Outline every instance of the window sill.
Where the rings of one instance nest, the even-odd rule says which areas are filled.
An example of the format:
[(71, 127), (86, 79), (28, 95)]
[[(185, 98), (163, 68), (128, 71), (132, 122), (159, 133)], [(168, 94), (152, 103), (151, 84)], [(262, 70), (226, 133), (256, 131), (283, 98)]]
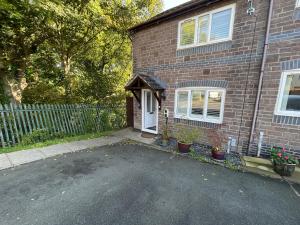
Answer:
[(293, 117), (299, 117), (300, 119), (300, 113), (294, 112), (290, 112), (286, 111), (288, 112), (275, 112), (274, 115), (278, 116)]
[(202, 122), (207, 123), (218, 124), (222, 124), (222, 121), (218, 120), (210, 119), (206, 119), (206, 120), (194, 117), (180, 116), (175, 116), (174, 118), (178, 119), (182, 119), (192, 121)]
[(218, 128), (222, 125), (219, 123), (215, 123), (196, 120), (192, 120), (184, 118), (176, 118), (175, 116), (174, 121), (174, 123), (178, 123), (185, 124), (189, 126), (193, 126), (209, 128)]
[(226, 41), (208, 44), (206, 45), (198, 45), (182, 48), (178, 48), (176, 52), (176, 55), (177, 57), (186, 56), (197, 54), (203, 54), (213, 52), (222, 51), (227, 50), (232, 48), (232, 41), (230, 40), (228, 41)]

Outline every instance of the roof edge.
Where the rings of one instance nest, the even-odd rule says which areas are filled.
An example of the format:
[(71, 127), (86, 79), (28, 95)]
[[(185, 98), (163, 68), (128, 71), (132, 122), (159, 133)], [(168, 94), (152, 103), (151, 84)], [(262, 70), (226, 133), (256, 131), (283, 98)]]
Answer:
[(137, 25), (130, 28), (128, 32), (134, 32), (139, 31), (152, 26), (160, 24), (162, 22), (175, 18), (179, 16), (184, 15), (190, 12), (207, 6), (218, 2), (223, 1), (224, 0), (204, 0), (202, 1), (193, 1), (182, 4), (176, 7), (170, 9), (161, 13), (154, 17), (149, 19), (149, 20)]

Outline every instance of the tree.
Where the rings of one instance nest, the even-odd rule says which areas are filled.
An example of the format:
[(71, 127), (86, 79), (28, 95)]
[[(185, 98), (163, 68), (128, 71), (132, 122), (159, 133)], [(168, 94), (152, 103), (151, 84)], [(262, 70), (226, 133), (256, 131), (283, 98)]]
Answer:
[(24, 90), (27, 85), (25, 75), (26, 69), (30, 63), (30, 58), (32, 54), (36, 53), (38, 46), (42, 44), (48, 37), (47, 28), (48, 12), (43, 9), (42, 5), (44, 1), (37, 0), (33, 1), (27, 0), (0, 0), (0, 57), (1, 61), (0, 62), (4, 67), (1, 72), (3, 73), (2, 80), (7, 90), (6, 91), (10, 95), (12, 102), (21, 102), (23, 89)]
[(73, 1), (63, 0), (59, 1), (46, 4), (47, 11), (51, 12), (51, 20), (49, 21), (51, 36), (48, 40), (49, 44), (59, 56), (61, 61), (61, 66), (63, 70), (63, 78), (66, 102), (70, 102), (72, 93), (72, 82), (75, 78), (76, 74), (71, 69), (74, 60), (75, 62), (77, 57), (87, 52), (91, 48), (92, 44), (106, 27), (106, 23), (101, 10), (100, 6), (97, 1), (92, 0), (88, 1), (83, 1), (77, 0)]
[(162, 0), (57, 0), (0, 0), (0, 14), (1, 18), (0, 31), (0, 50), (1, 58), (0, 65), (5, 65), (1, 74), (5, 74), (5, 79), (1, 76), (2, 81), (6, 84), (15, 102), (38, 103), (84, 102), (93, 103), (106, 102), (110, 99), (115, 99), (119, 96), (124, 97), (124, 85), (129, 78), (132, 66), (130, 36), (128, 28), (147, 19), (162, 10)]

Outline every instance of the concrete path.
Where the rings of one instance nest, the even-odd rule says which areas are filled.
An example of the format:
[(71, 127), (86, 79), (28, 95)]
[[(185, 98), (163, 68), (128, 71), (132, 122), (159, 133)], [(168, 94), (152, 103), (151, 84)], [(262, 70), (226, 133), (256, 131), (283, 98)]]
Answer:
[(127, 128), (122, 130), (114, 132), (114, 133), (108, 136), (87, 140), (78, 141), (61, 144), (54, 145), (46, 147), (19, 151), (10, 153), (0, 154), (0, 170), (1, 170), (13, 167), (32, 162), (67, 153), (80, 151), (82, 150), (114, 144), (121, 141), (125, 139), (129, 139), (145, 143), (150, 145), (154, 140), (152, 139), (142, 138), (140, 133), (136, 132), (129, 128)]

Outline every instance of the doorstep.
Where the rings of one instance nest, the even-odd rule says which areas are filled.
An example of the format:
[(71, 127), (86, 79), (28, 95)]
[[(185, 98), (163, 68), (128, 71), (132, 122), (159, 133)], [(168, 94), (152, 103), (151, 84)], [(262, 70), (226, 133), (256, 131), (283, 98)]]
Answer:
[(261, 175), (270, 177), (272, 178), (283, 179), (291, 182), (300, 184), (300, 168), (298, 167), (296, 167), (295, 173), (290, 177), (282, 177), (276, 173), (273, 169), (273, 166), (271, 161), (267, 159), (259, 158), (255, 157), (243, 156), (243, 160), (245, 161), (245, 166), (246, 164), (245, 170), (248, 172), (256, 173)]

